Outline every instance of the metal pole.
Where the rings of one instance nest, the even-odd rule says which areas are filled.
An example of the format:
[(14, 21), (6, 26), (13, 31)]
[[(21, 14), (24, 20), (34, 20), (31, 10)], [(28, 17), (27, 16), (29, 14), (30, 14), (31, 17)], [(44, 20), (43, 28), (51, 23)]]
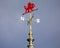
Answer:
[(33, 41), (34, 41), (33, 37), (32, 28), (32, 16), (33, 16), (31, 12), (30, 14), (29, 25), (30, 29), (29, 27), (29, 38), (27, 40), (29, 43), (28, 48), (34, 48)]

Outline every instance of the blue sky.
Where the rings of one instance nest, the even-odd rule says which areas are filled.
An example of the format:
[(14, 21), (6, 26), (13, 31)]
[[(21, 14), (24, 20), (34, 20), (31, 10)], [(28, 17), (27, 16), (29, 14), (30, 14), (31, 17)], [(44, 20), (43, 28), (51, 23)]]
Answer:
[[(28, 42), (26, 40), (28, 37), (29, 28), (26, 23), (27, 22), (23, 22), (20, 20), (20, 16), (21, 18), (23, 11), (24, 13), (24, 9), (23, 6), (27, 4), (29, 0), (4, 0), (0, 0), (0, 48), (27, 48)], [(33, 36), (35, 40), (34, 43), (35, 48), (60, 48), (60, 0), (30, 0), (31, 2), (35, 3), (37, 9), (38, 7), (39, 9), (39, 10), (32, 13), (34, 13), (34, 17), (37, 18), (38, 18), (42, 21), (38, 24), (37, 23), (33, 23)], [(30, 15), (28, 14), (26, 14), (25, 17)]]

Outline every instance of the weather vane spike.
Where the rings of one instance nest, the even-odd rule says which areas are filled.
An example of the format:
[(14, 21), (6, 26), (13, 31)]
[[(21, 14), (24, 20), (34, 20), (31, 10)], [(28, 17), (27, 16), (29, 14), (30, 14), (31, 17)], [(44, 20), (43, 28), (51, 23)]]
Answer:
[(21, 20), (23, 21), (27, 21), (27, 22), (29, 25), (29, 38), (27, 40), (29, 43), (28, 48), (34, 48), (33, 41), (34, 41), (33, 36), (32, 27), (32, 23), (33, 21), (39, 23), (40, 21), (40, 19), (35, 19), (33, 16), (32, 10), (33, 11), (37, 10), (39, 9), (34, 9), (35, 5), (34, 3), (28, 2), (28, 5), (26, 6), (24, 6), (25, 11), (26, 12), (21, 15), (25, 15), (26, 13), (30, 13), (30, 18), (26, 18), (23, 16), (21, 16)]

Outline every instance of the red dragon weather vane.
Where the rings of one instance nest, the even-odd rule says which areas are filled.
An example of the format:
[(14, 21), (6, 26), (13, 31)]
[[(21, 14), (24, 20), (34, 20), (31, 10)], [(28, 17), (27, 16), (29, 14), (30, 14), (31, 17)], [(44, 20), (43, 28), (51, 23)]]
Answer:
[(31, 13), (33, 11), (38, 10), (38, 7), (37, 9), (33, 9), (35, 8), (35, 4), (30, 2), (28, 2), (27, 6), (24, 6), (25, 12), (21, 15), (23, 15), (27, 13)]
[(32, 11), (39, 10), (36, 8), (37, 9), (33, 9), (35, 8), (35, 4), (30, 2), (28, 2), (27, 6), (24, 6), (25, 11), (22, 15), (25, 15), (26, 13), (30, 13), (30, 17), (28, 18), (23, 17), (25, 16), (21, 16), (20, 20), (21, 19), (23, 21), (27, 21), (27, 22), (29, 26), (29, 38), (27, 40), (29, 43), (27, 47), (30, 48), (35, 48), (33, 44), (34, 38), (33, 37), (32, 26), (32, 22), (33, 22), (39, 23), (40, 21), (40, 19), (35, 19), (32, 13)]

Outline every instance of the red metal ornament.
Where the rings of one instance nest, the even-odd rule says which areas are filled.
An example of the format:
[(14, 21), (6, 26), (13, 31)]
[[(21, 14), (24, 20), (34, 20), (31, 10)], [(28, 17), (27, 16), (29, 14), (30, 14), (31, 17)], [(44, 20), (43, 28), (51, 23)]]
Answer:
[[(28, 2), (28, 5), (27, 6), (24, 6), (24, 9), (25, 9), (25, 13), (21, 14), (23, 15), (27, 13), (31, 13), (32, 11), (34, 11), (34, 10), (38, 10), (38, 9), (34, 9), (35, 5), (34, 3)], [(33, 10), (34, 9), (34, 10)]]

